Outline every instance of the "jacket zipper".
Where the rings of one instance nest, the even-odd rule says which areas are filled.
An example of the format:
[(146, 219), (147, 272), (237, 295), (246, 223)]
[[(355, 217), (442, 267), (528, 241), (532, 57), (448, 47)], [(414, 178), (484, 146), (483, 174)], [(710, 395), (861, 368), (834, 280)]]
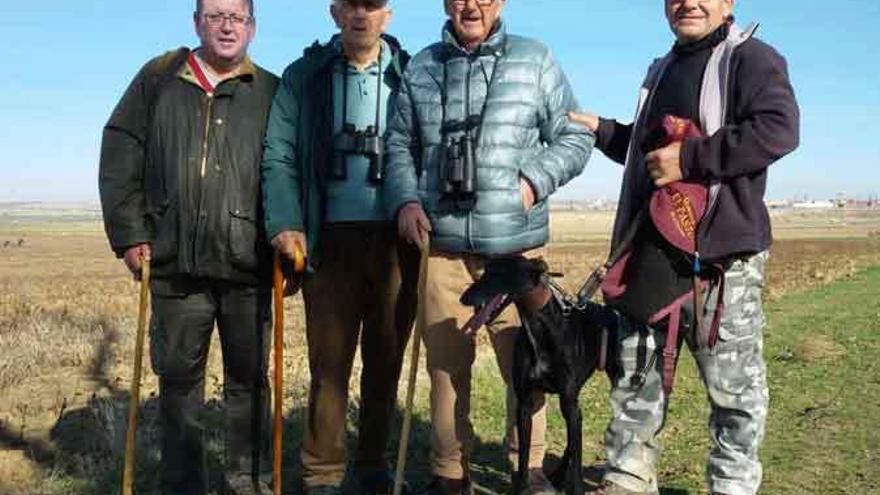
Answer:
[[(470, 114), (471, 82), (473, 63), (474, 57), (468, 54), (468, 65), (467, 76), (465, 84), (466, 97), (465, 100), (465, 113), (464, 118), (466, 123), (470, 121)], [(473, 212), (472, 209), (467, 213), (466, 222), (466, 229), (465, 233), (466, 239), (466, 245), (468, 249), (473, 250), (471, 230), (471, 224)], [(465, 139), (471, 139), (470, 129), (465, 125)], [(476, 143), (472, 143), (472, 147), (476, 145)], [(472, 166), (476, 167), (476, 162)]]
[(198, 252), (199, 248), (198, 243), (199, 234), (202, 230), (204, 220), (203, 216), (204, 200), (204, 180), (206, 175), (209, 146), (209, 139), (214, 98), (213, 92), (206, 93), (205, 118), (204, 134), (202, 144), (202, 153), (200, 170), (199, 201), (195, 229), (193, 232), (192, 251), (193, 268), (198, 266)]
[(210, 130), (213, 105), (213, 93), (207, 93), (207, 106), (205, 114), (205, 127), (202, 148), (202, 156), (200, 172), (200, 176), (203, 180), (206, 174), (208, 154), (208, 142)]

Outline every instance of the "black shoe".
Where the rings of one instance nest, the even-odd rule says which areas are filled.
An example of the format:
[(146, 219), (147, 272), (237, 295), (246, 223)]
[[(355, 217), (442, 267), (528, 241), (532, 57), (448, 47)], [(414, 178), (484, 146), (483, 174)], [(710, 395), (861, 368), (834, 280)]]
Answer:
[(468, 478), (460, 479), (454, 479), (438, 476), (434, 476), (428, 486), (418, 495), (473, 495), (473, 488), (472, 484)]
[(342, 490), (340, 486), (332, 485), (318, 485), (311, 487), (305, 487), (304, 491), (305, 495), (342, 495)]
[[(392, 495), (394, 487), (394, 474), (388, 470), (380, 469), (368, 471), (360, 473), (357, 477), (358, 489), (362, 495)], [(402, 486), (401, 495), (412, 495), (409, 486), (404, 480)]]

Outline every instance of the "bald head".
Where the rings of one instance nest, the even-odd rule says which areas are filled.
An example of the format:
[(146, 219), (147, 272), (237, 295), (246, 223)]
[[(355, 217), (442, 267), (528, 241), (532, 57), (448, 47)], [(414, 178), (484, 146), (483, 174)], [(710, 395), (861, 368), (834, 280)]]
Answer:
[(386, 7), (390, 0), (331, 0), (331, 4), (338, 7), (339, 6), (346, 4), (352, 7), (356, 7), (363, 6), (370, 10), (380, 9), (381, 8)]

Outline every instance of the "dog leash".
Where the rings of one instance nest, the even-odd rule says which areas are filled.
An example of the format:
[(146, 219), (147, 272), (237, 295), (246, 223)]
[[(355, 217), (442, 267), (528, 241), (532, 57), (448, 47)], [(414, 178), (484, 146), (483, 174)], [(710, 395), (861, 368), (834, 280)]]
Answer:
[(604, 281), (611, 267), (619, 261), (630, 247), (648, 215), (649, 206), (647, 205), (640, 210), (626, 232), (622, 240), (616, 248), (612, 251), (604, 264), (596, 267), (578, 291), (576, 306), (581, 307), (585, 306), (587, 302), (591, 300)]
[[(648, 215), (649, 206), (645, 205), (639, 212), (627, 230), (622, 240), (610, 254), (605, 263), (597, 267), (593, 271), (578, 291), (576, 300), (574, 304), (576, 308), (584, 309), (601, 286), (610, 270), (624, 255), (630, 247)], [(607, 362), (610, 337), (609, 329), (603, 326), (601, 330), (598, 370), (604, 372), (607, 368)]]

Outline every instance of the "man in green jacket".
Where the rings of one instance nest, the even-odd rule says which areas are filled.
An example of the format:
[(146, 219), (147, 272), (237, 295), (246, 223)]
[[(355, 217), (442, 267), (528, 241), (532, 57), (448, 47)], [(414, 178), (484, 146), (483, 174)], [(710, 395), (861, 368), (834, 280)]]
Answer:
[(104, 130), (100, 169), (100, 188), (105, 226), (112, 249), (138, 279), (143, 258), (151, 258), (152, 278), (151, 361), (159, 380), (162, 439), (161, 488), (163, 494), (204, 494), (208, 491), (201, 415), (206, 361), (213, 327), (218, 325), (224, 360), (226, 413), (228, 418), (226, 483), (230, 492), (240, 494), (265, 493), (264, 475), (270, 474), (267, 353), (269, 313), (268, 246), (261, 228), (259, 193), (259, 165), (263, 136), (278, 78), (252, 63), (246, 54), (256, 30), (252, 0), (199, 0), (193, 19), (201, 44), (196, 50), (181, 49), (153, 59), (141, 69), (113, 112)]
[(385, 449), (396, 402), (397, 386), (404, 352), (414, 318), (418, 252), (399, 240), (394, 226), (384, 213), (382, 199), (384, 176), (384, 135), (391, 99), (397, 94), (407, 57), (395, 39), (383, 34), (392, 15), (386, 0), (334, 0), (329, 9), (341, 32), (324, 45), (315, 44), (286, 69), (272, 108), (265, 145), (262, 172), (267, 234), (281, 254), (291, 258), (297, 245), (306, 249), (310, 266), (303, 282), (311, 378), (308, 413), (301, 453), (304, 485), (310, 494), (338, 494), (346, 470), (345, 429), (349, 382), (355, 351), (360, 340), (363, 365), (358, 447), (354, 465), (362, 492), (390, 494), (393, 482), (388, 470)]

